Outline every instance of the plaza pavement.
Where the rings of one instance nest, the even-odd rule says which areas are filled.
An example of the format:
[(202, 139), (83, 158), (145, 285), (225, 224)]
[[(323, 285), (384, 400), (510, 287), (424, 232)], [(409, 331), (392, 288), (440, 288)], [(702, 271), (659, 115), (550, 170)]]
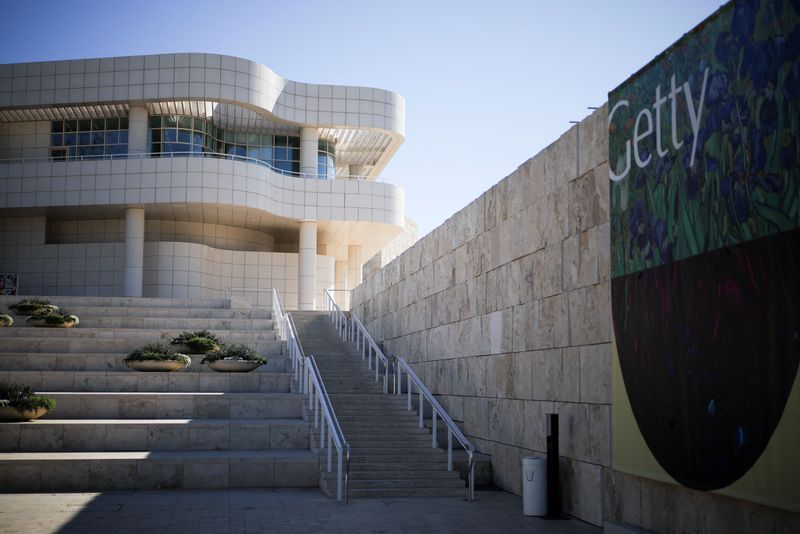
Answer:
[(298, 490), (194, 490), (116, 491), (102, 493), (0, 494), (0, 534), (81, 533), (91, 534), (162, 533), (345, 533), (349, 534), (440, 533), (529, 533), (598, 534), (600, 529), (575, 519), (553, 520), (523, 516), (520, 497), (501, 491), (476, 491), (476, 502), (468, 503), (457, 497), (352, 499), (347, 505), (323, 496), (317, 489)]

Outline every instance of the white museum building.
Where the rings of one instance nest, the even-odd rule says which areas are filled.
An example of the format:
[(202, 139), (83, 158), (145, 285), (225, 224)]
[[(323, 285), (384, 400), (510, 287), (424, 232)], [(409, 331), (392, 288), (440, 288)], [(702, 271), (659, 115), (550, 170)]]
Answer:
[(283, 78), (265, 66), (246, 59), (203, 53), (169, 54), (0, 65), (0, 273), (17, 275), (19, 295), (135, 296), (181, 298), (213, 298), (262, 293), (277, 287), (287, 308), (310, 309), (321, 307), (324, 288), (349, 289), (360, 283), (362, 264), (404, 230), (404, 193), (401, 187), (380, 181), (381, 172), (404, 140), (405, 102), (399, 95), (382, 89), (302, 83)]

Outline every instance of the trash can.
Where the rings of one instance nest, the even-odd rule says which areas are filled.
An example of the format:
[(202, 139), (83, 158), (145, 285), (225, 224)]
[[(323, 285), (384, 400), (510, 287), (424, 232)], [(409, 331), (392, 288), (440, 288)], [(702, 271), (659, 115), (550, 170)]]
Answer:
[(523, 513), (527, 516), (542, 516), (547, 515), (547, 468), (546, 457), (530, 456), (522, 458), (523, 490)]

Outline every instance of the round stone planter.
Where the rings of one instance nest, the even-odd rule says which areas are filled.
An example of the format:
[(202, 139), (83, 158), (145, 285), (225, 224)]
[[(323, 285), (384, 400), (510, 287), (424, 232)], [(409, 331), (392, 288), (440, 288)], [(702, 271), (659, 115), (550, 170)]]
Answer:
[(245, 360), (217, 360), (209, 363), (209, 367), (215, 371), (220, 372), (235, 372), (239, 373), (250, 372), (263, 364), (258, 362)]
[(132, 369), (145, 372), (170, 372), (175, 371), (184, 367), (183, 362), (174, 360), (136, 360), (132, 361), (125, 361), (126, 365)]
[(217, 344), (212, 350), (206, 351), (200, 351), (196, 350), (189, 346), (184, 344), (170, 344), (170, 348), (176, 352), (183, 354), (206, 354), (218, 351), (220, 347)]
[(36, 327), (59, 328), (70, 328), (72, 327), (77, 323), (73, 322), (65, 322), (61, 324), (48, 323), (47, 321), (43, 320), (32, 320), (27, 322)]
[(38, 313), (44, 306), (33, 306), (19, 305), (12, 309), (12, 310), (15, 315), (21, 316), (25, 317), (34, 315)]
[(17, 411), (15, 408), (8, 406), (0, 406), (0, 421), (5, 422), (18, 422), (34, 420), (42, 416), (47, 413), (47, 409), (43, 407), (38, 408), (34, 410), (25, 410), (21, 412)]

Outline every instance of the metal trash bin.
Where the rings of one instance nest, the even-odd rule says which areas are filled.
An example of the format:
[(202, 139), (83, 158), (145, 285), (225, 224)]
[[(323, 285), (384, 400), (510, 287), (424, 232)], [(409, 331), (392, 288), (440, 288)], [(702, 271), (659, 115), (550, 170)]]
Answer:
[(543, 516), (547, 515), (547, 463), (545, 457), (531, 456), (522, 458), (523, 492), (523, 513), (527, 516)]

